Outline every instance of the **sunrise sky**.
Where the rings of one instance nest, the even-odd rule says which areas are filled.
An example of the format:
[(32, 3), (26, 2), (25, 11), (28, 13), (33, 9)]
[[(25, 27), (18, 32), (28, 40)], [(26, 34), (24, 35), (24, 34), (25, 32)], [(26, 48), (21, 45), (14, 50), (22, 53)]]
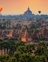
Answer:
[(40, 10), (41, 10), (43, 14), (48, 14), (48, 0), (0, 0), (0, 6), (2, 6), (3, 10), (2, 9), (2, 14), (14, 14), (12, 15), (17, 14), (21, 14), (25, 12), (27, 10), (28, 6), (30, 7), (31, 11), (35, 14), (37, 14), (39, 9)]

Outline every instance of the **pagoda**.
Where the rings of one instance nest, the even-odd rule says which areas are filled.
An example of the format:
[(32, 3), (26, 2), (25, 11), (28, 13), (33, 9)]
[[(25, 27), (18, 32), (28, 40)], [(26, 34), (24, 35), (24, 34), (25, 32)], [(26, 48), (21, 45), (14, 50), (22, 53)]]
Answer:
[(24, 42), (32, 42), (33, 40), (31, 34), (29, 33), (27, 28), (24, 28), (23, 32), (22, 33), (19, 37), (19, 41), (20, 40)]
[(24, 15), (32, 15), (32, 12), (29, 7), (28, 8), (24, 13)]

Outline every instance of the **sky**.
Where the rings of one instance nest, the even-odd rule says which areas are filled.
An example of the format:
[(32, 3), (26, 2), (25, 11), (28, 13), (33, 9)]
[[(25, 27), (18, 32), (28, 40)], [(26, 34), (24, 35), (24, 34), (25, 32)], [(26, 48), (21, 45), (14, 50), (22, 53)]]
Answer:
[(37, 14), (38, 14), (39, 9), (42, 13), (43, 14), (48, 14), (48, 0), (0, 0), (0, 6), (3, 8), (2, 13), (3, 14), (13, 14), (14, 15), (18, 14), (22, 14), (27, 10), (28, 6), (32, 12), (32, 13)]

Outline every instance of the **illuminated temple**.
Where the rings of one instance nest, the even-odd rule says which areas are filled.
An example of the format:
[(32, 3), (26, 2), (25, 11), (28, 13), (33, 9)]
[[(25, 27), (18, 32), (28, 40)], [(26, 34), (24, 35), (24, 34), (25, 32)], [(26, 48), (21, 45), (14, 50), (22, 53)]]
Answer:
[(31, 34), (29, 34), (27, 29), (24, 29), (24, 31), (20, 37), (19, 38), (21, 41), (26, 42), (32, 42), (32, 38)]

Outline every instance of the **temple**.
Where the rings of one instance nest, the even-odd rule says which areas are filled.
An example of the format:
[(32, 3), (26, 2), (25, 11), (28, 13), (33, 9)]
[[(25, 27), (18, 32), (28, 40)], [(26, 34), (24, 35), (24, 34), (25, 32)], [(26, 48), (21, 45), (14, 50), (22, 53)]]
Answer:
[(28, 8), (24, 13), (24, 15), (32, 15), (32, 12), (29, 7)]
[(23, 28), (25, 29), (22, 31), (24, 31), (21, 35), (20, 37), (19, 35), (19, 40), (23, 41), (24, 42), (32, 42), (33, 40), (31, 34), (30, 35), (27, 29), (28, 28)]

